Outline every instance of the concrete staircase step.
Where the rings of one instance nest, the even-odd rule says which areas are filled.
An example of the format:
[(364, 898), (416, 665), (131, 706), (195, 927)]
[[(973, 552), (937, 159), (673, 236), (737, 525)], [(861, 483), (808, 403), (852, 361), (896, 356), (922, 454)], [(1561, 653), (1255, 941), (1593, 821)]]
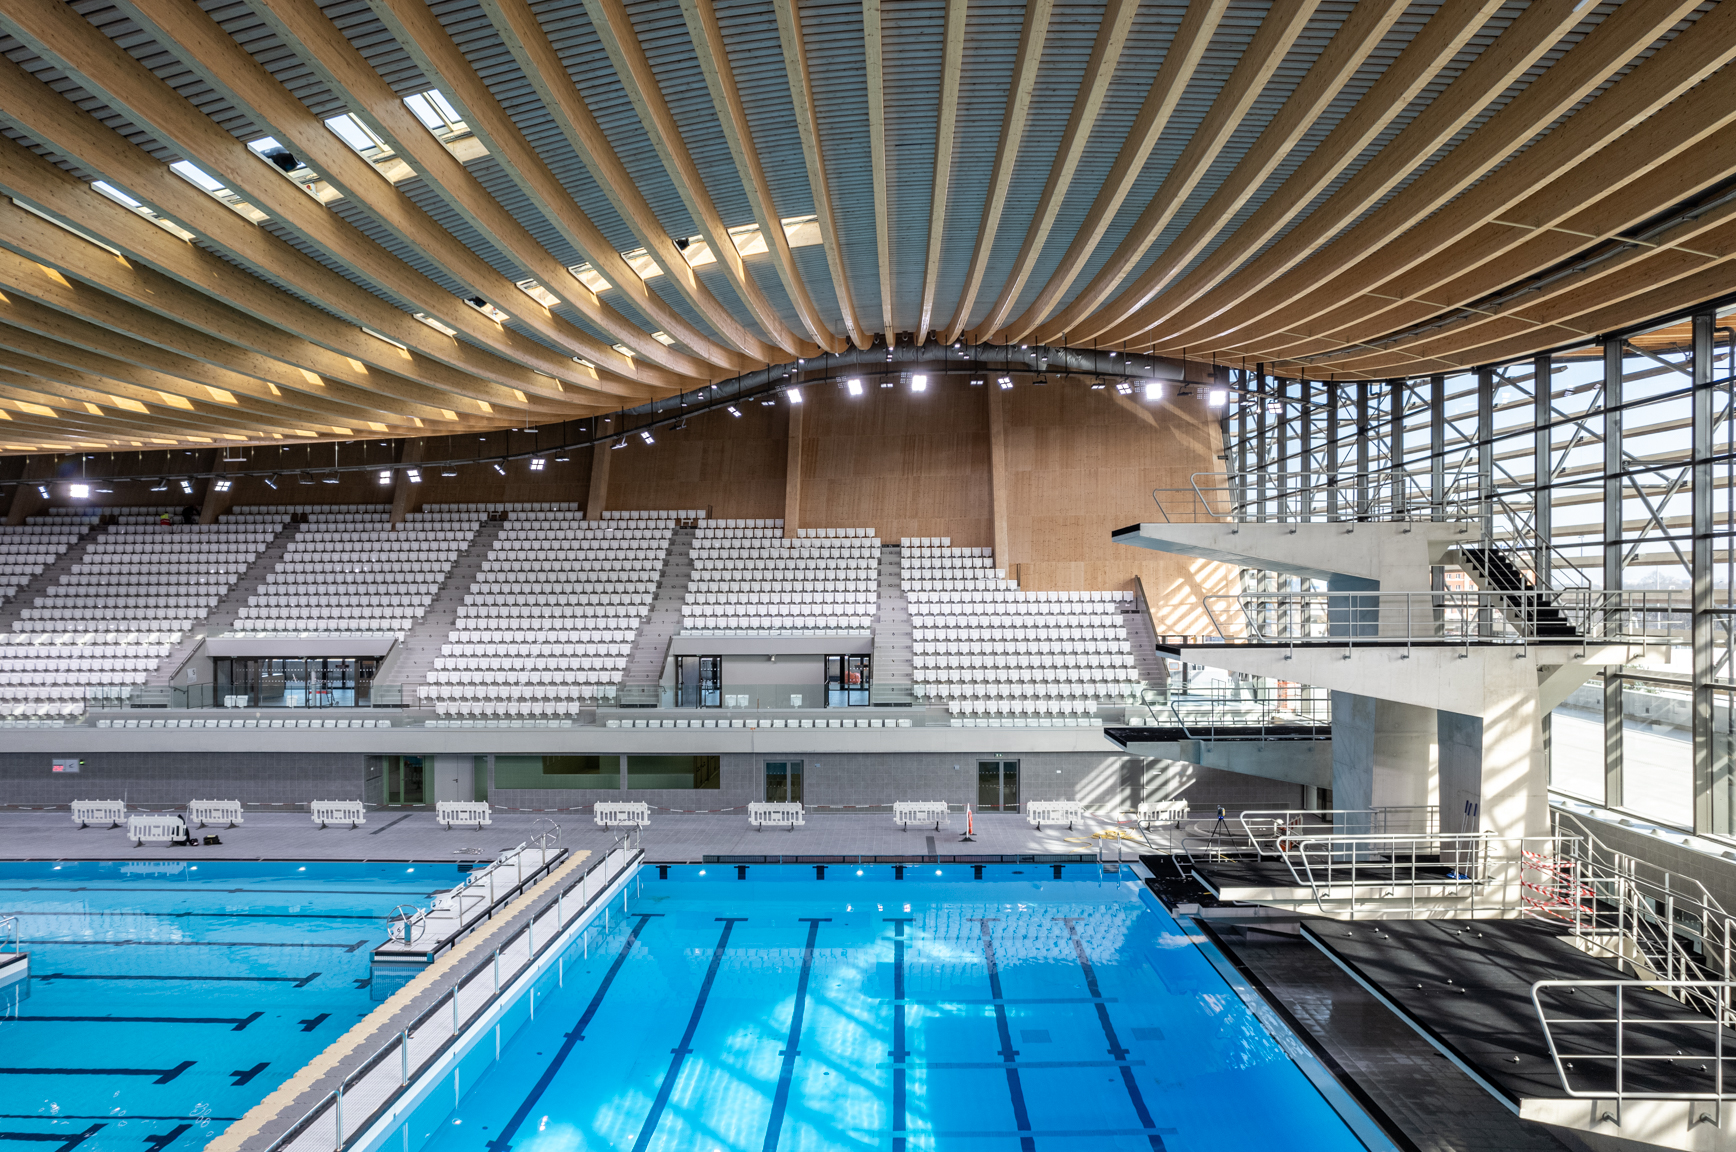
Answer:
[(248, 597), (257, 593), (275, 567), (283, 558), (298, 529), (294, 523), (287, 523), (231, 586), (223, 598), (208, 614), (203, 626), (193, 628), (147, 678), (145, 687), (166, 687), (173, 683), (175, 677), (209, 636), (231, 631), (242, 607), (246, 606)]
[(502, 520), (484, 520), (467, 548), (461, 552), (423, 614), (397, 644), (377, 671), (374, 682), (375, 705), (387, 704), (390, 693), (379, 690), (397, 688), (401, 693), (405, 708), (418, 706), (418, 688), (427, 683), (427, 676), (455, 628), (458, 611), (479, 575), (490, 550), (507, 522)]
[(650, 611), (637, 632), (618, 691), (618, 703), (625, 706), (656, 706), (660, 701), (660, 684), (672, 639), (681, 629), (683, 607), (692, 573), (691, 549), (695, 535), (693, 528), (679, 527), (673, 531)]
[(73, 566), (82, 561), (85, 551), (106, 530), (101, 527), (93, 527), (81, 536), (41, 572), (20, 588), (17, 593), (0, 608), (0, 631), (7, 633), (13, 632), (13, 623), (22, 618), (19, 614), (23, 608), (33, 606), (36, 598), (43, 595), (52, 587), (60, 583), (61, 577), (70, 574)]

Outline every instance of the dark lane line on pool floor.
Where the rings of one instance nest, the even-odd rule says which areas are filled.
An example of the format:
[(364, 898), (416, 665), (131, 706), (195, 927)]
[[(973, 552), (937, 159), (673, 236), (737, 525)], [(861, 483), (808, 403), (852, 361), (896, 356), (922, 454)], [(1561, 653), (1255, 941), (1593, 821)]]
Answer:
[(73, 940), (33, 939), (20, 942), (44, 946), (99, 946), (122, 947), (128, 946), (254, 948), (308, 948), (337, 949), (352, 954), (370, 943), (365, 939), (350, 944), (287, 942), (179, 940), (167, 941), (125, 939), (121, 940)]
[(161, 1085), (170, 1083), (195, 1064), (191, 1059), (169, 1069), (93, 1068), (32, 1068), (0, 1067), (0, 1075), (35, 1075), (148, 1076), (155, 1077), (153, 1083)]
[(561, 1047), (496, 1139), (486, 1142), (485, 1146), (493, 1152), (508, 1152), (513, 1137), (547, 1089), (577, 1043), (584, 1039), (584, 1030), (594, 1018), (610, 988), (649, 921), (662, 914), (635, 913), (638, 922), (630, 931), (619, 952), (581, 1016), (566, 1036)]
[(177, 975), (89, 974), (49, 973), (32, 978), (44, 982), (55, 980), (120, 981), (150, 980), (157, 981), (214, 982), (261, 982), (288, 983), (298, 988), (304, 987), (323, 974), (317, 971), (303, 977), (209, 976)]
[(55, 1133), (30, 1133), (0, 1132), (0, 1141), (58, 1142), (60, 1146), (55, 1152), (70, 1152), (106, 1126), (101, 1123), (92, 1125), (83, 1132), (77, 1134)]
[(264, 1012), (256, 1011), (243, 1018), (165, 1017), (159, 1016), (63, 1016), (57, 1015), (0, 1017), (0, 1023), (47, 1022), (202, 1024), (232, 1024), (232, 1031), (241, 1031), (262, 1017)]
[(717, 922), (723, 923), (724, 927), (715, 948), (688, 1023), (677, 1048), (672, 1051), (672, 1059), (645, 1122), (633, 1148), (633, 1152), (645, 1152), (672, 1094), (675, 1082), (686, 1056), (691, 1052), (691, 1045), (719, 969), (735, 924), (747, 921), (747, 917), (717, 917)]
[(150, 1135), (143, 1140), (149, 1147), (149, 1152), (160, 1152), (192, 1127), (190, 1123), (184, 1123), (177, 1126), (167, 1133)]
[(999, 918), (966, 918), (979, 924), (988, 976), (1001, 1048), (1000, 1053), (1004, 1067), (1022, 1152), (1035, 1152), (1035, 1143), (1030, 1135), (1031, 1127), (1016, 1059), (1018, 1052), (1013, 1048), (1008, 1020), (990, 926)]
[(893, 1046), (891, 1054), (893, 1069), (892, 1127), (894, 1131), (892, 1152), (906, 1152), (906, 1138), (903, 1134), (906, 1123), (907, 1101), (906, 1065), (909, 1055), (905, 1047), (906, 1038), (905, 963), (905, 926), (913, 922), (913, 918), (892, 918), (887, 921), (894, 925), (893, 1006)]
[[(1053, 918), (1063, 924), (1069, 936), (1089, 992), (1096, 1003), (1096, 1012), (1108, 1046), (1109, 1055), (1121, 1065), (1121, 1076), (1138, 1119), (1147, 1130), (1153, 1128), (1153, 1122), (1128, 1058), (1129, 1050), (1120, 1044), (1107, 1008), (1101, 998), (1100, 986), (1091, 962), (1076, 927), (1077, 919), (1069, 917)], [(1148, 1139), (1153, 1152), (1165, 1152), (1165, 1144), (1161, 1136), (1153, 1131), (1148, 1131)]]
[(806, 922), (808, 926), (786, 1047), (782, 1053), (782, 1063), (763, 1146), (761, 1152), (776, 1152), (787, 1107), (795, 1061), (799, 1053), (799, 1045), (812, 967), (814, 949), (820, 924), (830, 922), (830, 918), (798, 918), (798, 922)]

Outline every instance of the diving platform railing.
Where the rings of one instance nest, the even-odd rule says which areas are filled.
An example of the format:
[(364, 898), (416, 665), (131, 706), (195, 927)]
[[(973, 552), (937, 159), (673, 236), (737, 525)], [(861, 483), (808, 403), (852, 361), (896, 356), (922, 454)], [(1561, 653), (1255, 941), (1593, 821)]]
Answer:
[[(462, 1053), (458, 1050), (475, 1028), (497, 1017), (498, 1011), (525, 991), (523, 976), (535, 976), (562, 960), (550, 953), (574, 943), (566, 930), (600, 914), (607, 925), (607, 908), (598, 906), (618, 894), (615, 884), (629, 880), (644, 855), (628, 835), (617, 837), (611, 848), (533, 913), (527, 921), (460, 977), (447, 992), (357, 1064), (336, 1087), (265, 1148), (263, 1152), (342, 1152), (349, 1147), (377, 1144), (375, 1129), (411, 1103), (412, 1087)], [(529, 988), (531, 1017), (535, 1012), (535, 988)]]
[(1474, 521), (1484, 515), (1484, 498), (1473, 476), (1452, 478), (1438, 504), (1417, 477), (1384, 471), (1359, 473), (1245, 471), (1193, 473), (1186, 488), (1156, 488), (1151, 493), (1163, 523), (1252, 523)]
[(1686, 594), (1675, 591), (1563, 589), (1541, 591), (1481, 591), (1257, 592), (1203, 597), (1203, 603), (1213, 627), (1225, 643), (1258, 646), (1463, 646), (1554, 644), (1679, 644), (1685, 636), (1690, 614)]

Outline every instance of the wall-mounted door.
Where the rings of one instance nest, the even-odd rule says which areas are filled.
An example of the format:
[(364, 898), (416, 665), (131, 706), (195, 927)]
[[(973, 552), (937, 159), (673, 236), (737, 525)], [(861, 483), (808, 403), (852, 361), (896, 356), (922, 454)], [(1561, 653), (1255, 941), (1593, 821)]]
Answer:
[(803, 760), (765, 762), (765, 802), (803, 802)]
[(978, 791), (977, 804), (979, 809), (991, 811), (1017, 811), (1019, 806), (1019, 762), (1015, 760), (979, 760), (978, 765)]
[(676, 707), (705, 707), (714, 708), (722, 706), (722, 657), (716, 656), (678, 655), (675, 659)]

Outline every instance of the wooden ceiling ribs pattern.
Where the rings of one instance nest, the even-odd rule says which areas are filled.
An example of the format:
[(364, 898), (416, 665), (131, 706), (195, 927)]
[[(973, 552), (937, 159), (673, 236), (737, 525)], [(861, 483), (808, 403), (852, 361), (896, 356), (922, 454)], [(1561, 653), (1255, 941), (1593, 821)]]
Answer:
[(1341, 380), (1453, 371), (1591, 340), (1736, 291), (1736, 1), (1666, 0), (422, 0), (13, 0), (0, 14), (0, 453), (261, 443), (481, 432), (612, 411), (825, 353), (956, 341), (1125, 349)]

